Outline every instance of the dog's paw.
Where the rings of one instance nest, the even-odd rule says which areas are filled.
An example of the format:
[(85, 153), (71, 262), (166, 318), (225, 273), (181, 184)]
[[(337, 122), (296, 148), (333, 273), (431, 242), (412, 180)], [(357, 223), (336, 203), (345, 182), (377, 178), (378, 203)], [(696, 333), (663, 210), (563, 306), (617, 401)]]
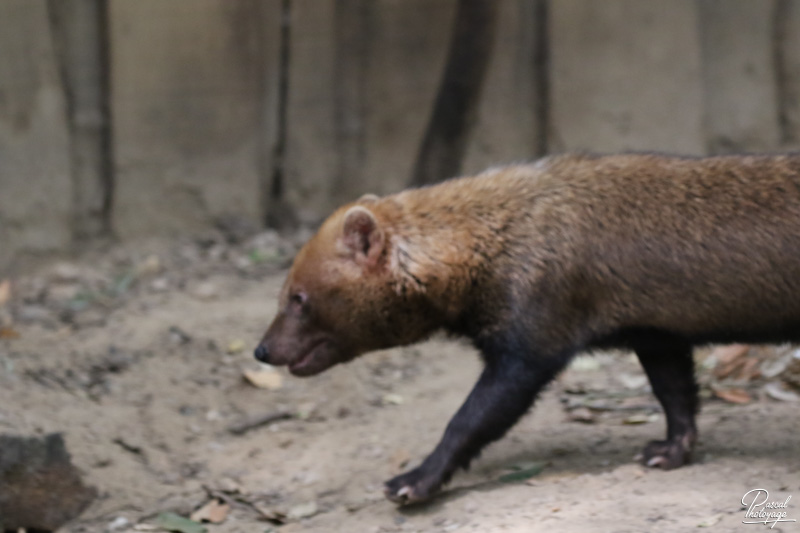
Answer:
[(394, 478), (386, 482), (384, 488), (384, 493), (387, 498), (396, 504), (405, 505), (425, 501), (429, 499), (437, 493), (441, 487), (441, 481), (438, 477), (425, 472), (422, 468), (417, 468)]
[(675, 439), (664, 441), (652, 441), (647, 444), (643, 451), (643, 464), (649, 467), (658, 468), (668, 470), (680, 467), (691, 462), (692, 448), (688, 443), (686, 439)]

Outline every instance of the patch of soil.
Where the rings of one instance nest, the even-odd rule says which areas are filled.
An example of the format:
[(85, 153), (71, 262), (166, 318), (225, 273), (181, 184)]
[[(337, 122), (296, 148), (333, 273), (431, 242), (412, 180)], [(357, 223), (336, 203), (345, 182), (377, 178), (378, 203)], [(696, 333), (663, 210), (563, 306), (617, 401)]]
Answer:
[[(47, 265), (12, 283), (15, 294), (5, 311), (5, 331), (14, 331), (0, 341), (0, 433), (40, 435), (61, 431), (75, 463), (99, 492), (98, 500), (66, 532), (130, 531), (167, 510), (186, 516), (215, 496), (231, 504), (224, 522), (205, 525), (211, 533), (258, 532), (529, 531), (686, 531), (707, 523), (723, 531), (759, 531), (763, 526), (743, 525), (742, 495), (753, 488), (766, 488), (775, 501), (794, 493), (787, 515), (800, 520), (800, 411), (796, 403), (775, 401), (761, 395), (742, 406), (707, 397), (699, 419), (700, 439), (695, 464), (670, 472), (644, 469), (633, 460), (647, 441), (664, 437), (664, 420), (633, 357), (625, 354), (603, 354), (579, 361), (548, 389), (531, 412), (505, 438), (487, 449), (470, 471), (458, 474), (443, 496), (426, 505), (400, 510), (382, 497), (382, 482), (419, 461), (434, 447), (449, 420), (475, 382), (481, 367), (471, 347), (439, 338), (419, 346), (371, 354), (310, 379), (298, 379), (284, 373), (270, 388), (257, 388), (243, 378), (243, 371), (258, 368), (250, 353), (273, 315), (285, 265), (296, 245), (271, 242), (261, 251), (250, 241), (234, 247), (220, 240), (210, 243), (162, 243), (100, 250), (69, 265)], [(515, 482), (498, 481), (503, 475), (543, 462), (541, 473)], [(288, 414), (236, 435), (230, 428), (273, 413)], [(800, 527), (790, 522), (783, 531)]]

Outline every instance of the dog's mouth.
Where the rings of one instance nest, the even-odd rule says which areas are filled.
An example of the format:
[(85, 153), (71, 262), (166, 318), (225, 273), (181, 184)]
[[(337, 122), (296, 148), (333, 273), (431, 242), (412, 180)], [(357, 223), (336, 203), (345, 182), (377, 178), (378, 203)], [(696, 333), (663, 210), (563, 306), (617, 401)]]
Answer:
[(326, 338), (310, 346), (311, 348), (288, 365), (288, 369), (293, 375), (302, 377), (317, 374), (335, 364), (335, 360), (331, 344)]

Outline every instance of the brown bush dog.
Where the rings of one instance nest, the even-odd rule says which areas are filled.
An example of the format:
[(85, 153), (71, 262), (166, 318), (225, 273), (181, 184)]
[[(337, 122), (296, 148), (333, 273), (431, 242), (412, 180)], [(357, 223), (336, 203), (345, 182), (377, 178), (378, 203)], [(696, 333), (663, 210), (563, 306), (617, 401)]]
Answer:
[(698, 403), (692, 356), (692, 346), (709, 343), (767, 343), (800, 341), (800, 155), (687, 158), (650, 154), (552, 156), (531, 164), (491, 169), (475, 177), (466, 177), (381, 198), (367, 197), (337, 210), (299, 252), (280, 295), (279, 312), (256, 351), (258, 360), (288, 367), (294, 375), (309, 376), (368, 351), (417, 342), (440, 330), (472, 339), (486, 365), (471, 394), (449, 424), (439, 445), (418, 467), (387, 482), (385, 492), (389, 499), (403, 504), (428, 499), (487, 444), (501, 437), (530, 407), (538, 392), (560, 372), (575, 353), (598, 348), (631, 348), (638, 356), (667, 417), (667, 439), (648, 443), (643, 454), (646, 465), (670, 469), (688, 462), (697, 436), (695, 419)]

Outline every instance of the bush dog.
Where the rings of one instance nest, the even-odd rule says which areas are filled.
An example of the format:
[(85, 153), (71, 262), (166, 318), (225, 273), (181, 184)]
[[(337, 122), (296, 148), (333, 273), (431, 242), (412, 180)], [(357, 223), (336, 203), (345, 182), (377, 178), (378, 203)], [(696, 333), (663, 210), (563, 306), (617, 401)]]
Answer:
[(401, 504), (424, 500), (434, 495), (459, 467), (466, 467), (485, 445), (501, 437), (528, 410), (540, 390), (554, 378), (577, 352), (600, 348), (621, 348), (635, 351), (664, 410), (667, 424), (666, 440), (650, 442), (642, 454), (646, 465), (670, 469), (688, 463), (697, 435), (695, 420), (699, 397), (693, 371), (692, 347), (701, 343), (766, 343), (800, 341), (800, 155), (689, 158), (650, 154), (552, 156), (531, 164), (504, 167), (381, 198), (370, 196), (336, 210), (297, 255), (279, 298), (279, 312), (254, 353), (260, 361), (285, 366), (296, 376), (308, 376), (372, 350), (418, 342), (438, 330), (470, 338), (486, 363), (478, 382), (447, 427), (439, 444), (420, 466), (385, 483), (386, 497)]

